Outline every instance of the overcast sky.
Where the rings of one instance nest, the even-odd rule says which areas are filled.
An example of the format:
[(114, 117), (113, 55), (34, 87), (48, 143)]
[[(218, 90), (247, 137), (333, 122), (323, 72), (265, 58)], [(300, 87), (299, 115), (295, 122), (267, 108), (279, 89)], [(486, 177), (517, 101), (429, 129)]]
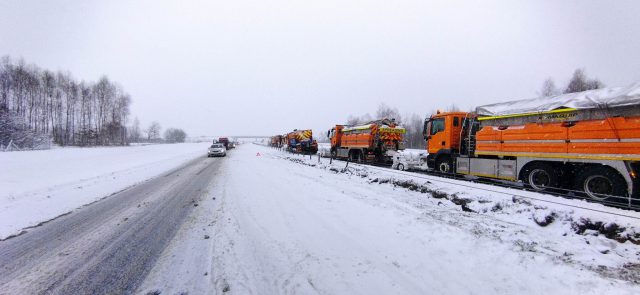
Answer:
[(70, 71), (77, 80), (95, 81), (105, 74), (132, 95), (132, 118), (138, 117), (144, 126), (156, 119), (164, 127), (181, 127), (191, 135), (267, 135), (312, 127), (316, 133), (325, 131), (335, 124), (344, 122), (349, 114), (374, 113), (381, 102), (398, 108), (401, 113), (417, 113), (424, 117), (429, 111), (455, 103), (465, 110), (486, 103), (534, 97), (547, 77), (553, 77), (558, 85), (565, 85), (575, 68), (585, 68), (588, 76), (597, 77), (608, 86), (623, 86), (640, 80), (640, 1), (372, 1), (158, 1), (56, 1), (0, 0), (0, 54), (20, 58), (46, 69)]

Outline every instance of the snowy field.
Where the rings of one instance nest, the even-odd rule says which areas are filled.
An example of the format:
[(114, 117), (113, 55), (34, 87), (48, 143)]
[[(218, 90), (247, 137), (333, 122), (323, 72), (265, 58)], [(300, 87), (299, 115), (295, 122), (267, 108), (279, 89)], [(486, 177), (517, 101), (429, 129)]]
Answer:
[(97, 200), (162, 173), (198, 156), (205, 156), (208, 143), (187, 143), (181, 144), (146, 145), (142, 146), (85, 148), (62, 148), (49, 150), (0, 153), (0, 239), (19, 233), (22, 229), (50, 219)]
[(638, 245), (639, 213), (533, 193), (377, 168), (336, 162), (329, 166), (328, 159), (288, 154), (265, 146), (245, 144), (229, 155), (209, 191), (209, 196), (179, 232), (143, 285), (142, 291), (159, 291), (164, 294), (215, 292), (229, 294), (599, 294), (640, 294), (640, 249)]

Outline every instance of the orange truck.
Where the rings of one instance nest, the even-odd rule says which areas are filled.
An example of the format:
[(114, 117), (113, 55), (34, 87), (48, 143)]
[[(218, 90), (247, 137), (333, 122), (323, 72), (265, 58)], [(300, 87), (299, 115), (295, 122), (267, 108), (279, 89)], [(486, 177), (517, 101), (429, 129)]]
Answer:
[(318, 146), (316, 140), (313, 139), (312, 130), (297, 130), (297, 129), (285, 135), (286, 142), (288, 151), (297, 153), (314, 154), (318, 152)]
[(446, 173), (453, 173), (521, 182), (535, 190), (567, 189), (599, 201), (605, 200), (631, 202), (639, 198), (637, 173), (640, 169), (640, 82), (626, 87), (608, 88), (535, 99), (520, 100), (477, 107), (474, 113), (454, 112), (438, 113), (425, 120), (424, 131), (428, 153), (427, 161), (429, 168)]
[(404, 149), (403, 142), (403, 138), (406, 131), (404, 128), (396, 125), (395, 120), (386, 119), (383, 119), (356, 126), (337, 125), (326, 133), (331, 141), (331, 155), (335, 158), (349, 159), (354, 161), (363, 162), (381, 162), (386, 163), (391, 162), (392, 156), (396, 151)]
[(283, 135), (275, 135), (270, 138), (270, 145), (271, 147), (275, 147), (279, 148), (282, 147), (283, 143)]

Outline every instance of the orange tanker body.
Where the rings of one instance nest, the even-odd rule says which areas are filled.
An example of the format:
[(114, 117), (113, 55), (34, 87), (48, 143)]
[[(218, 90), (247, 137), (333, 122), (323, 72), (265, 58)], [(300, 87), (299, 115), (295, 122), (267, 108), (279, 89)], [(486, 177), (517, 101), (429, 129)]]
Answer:
[(406, 131), (403, 127), (397, 126), (394, 120), (383, 119), (356, 126), (337, 125), (328, 131), (327, 135), (331, 140), (331, 155), (338, 158), (349, 159), (356, 161), (365, 161), (390, 162), (394, 152), (404, 149), (403, 144), (403, 138)]
[(515, 101), (477, 107), (475, 113), (438, 113), (425, 121), (425, 136), (429, 153), (428, 162), (430, 167), (442, 172), (463, 174), (523, 182), (534, 189), (543, 190), (558, 188), (580, 191), (591, 198), (601, 201), (608, 200), (631, 202), (638, 199), (638, 181), (635, 175), (640, 167), (640, 83), (626, 87), (601, 89), (530, 100)]

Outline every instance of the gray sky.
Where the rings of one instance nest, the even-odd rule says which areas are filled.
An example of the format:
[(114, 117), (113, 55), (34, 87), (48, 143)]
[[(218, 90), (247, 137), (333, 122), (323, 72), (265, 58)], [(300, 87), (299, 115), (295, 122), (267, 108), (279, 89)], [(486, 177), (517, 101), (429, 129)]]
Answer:
[(398, 108), (401, 113), (417, 113), (424, 117), (431, 110), (456, 104), (466, 110), (480, 104), (533, 97), (547, 77), (553, 77), (559, 86), (565, 85), (574, 69), (584, 66), (589, 76), (598, 78), (608, 86), (623, 86), (640, 80), (640, 1), (337, 1), (89, 1), (53, 1), (3, 0), (0, 4), (0, 55), (20, 57), (43, 68), (69, 71), (78, 79), (95, 81), (103, 74), (122, 85), (133, 97), (132, 118), (137, 116), (144, 125), (155, 119), (164, 127), (181, 127), (191, 135), (255, 134), (266, 135), (285, 132), (295, 128), (313, 128), (316, 133), (326, 131), (334, 124), (344, 122), (349, 114), (374, 113), (381, 102)]

